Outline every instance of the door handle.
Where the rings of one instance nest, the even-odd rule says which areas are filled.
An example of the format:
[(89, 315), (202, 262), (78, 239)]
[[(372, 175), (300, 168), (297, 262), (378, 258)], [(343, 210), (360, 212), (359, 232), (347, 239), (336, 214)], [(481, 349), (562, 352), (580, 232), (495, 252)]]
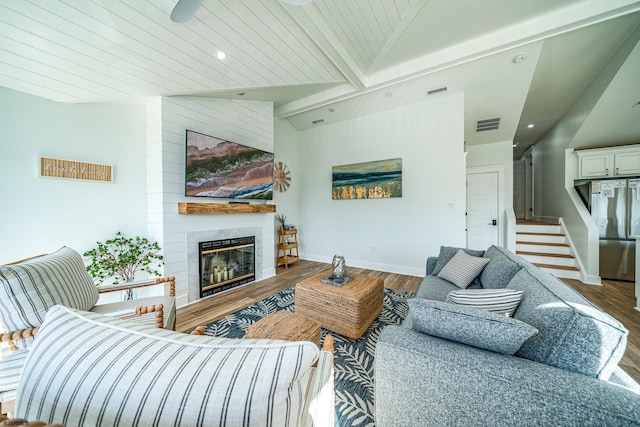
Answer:
[(487, 224), (489, 225), (496, 226), (497, 224), (497, 220), (495, 219), (493, 219), (491, 223)]

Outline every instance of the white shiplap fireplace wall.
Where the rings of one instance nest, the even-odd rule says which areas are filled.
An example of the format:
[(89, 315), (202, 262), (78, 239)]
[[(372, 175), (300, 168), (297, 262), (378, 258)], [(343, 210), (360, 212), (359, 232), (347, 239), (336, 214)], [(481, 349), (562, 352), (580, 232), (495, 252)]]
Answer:
[(194, 250), (187, 247), (187, 242), (193, 245), (194, 237), (201, 233), (204, 241), (210, 235), (232, 235), (241, 230), (250, 230), (255, 233), (261, 253), (256, 254), (256, 280), (274, 275), (274, 214), (227, 214), (205, 215), (179, 215), (177, 207), (179, 202), (192, 202), (215, 203), (214, 199), (184, 197), (184, 182), (186, 150), (185, 143), (185, 130), (189, 129), (267, 151), (273, 151), (273, 105), (267, 102), (223, 100), (198, 97), (163, 97), (154, 100), (147, 105), (147, 194), (149, 235), (158, 241), (163, 249), (165, 260), (164, 275), (176, 277), (176, 293), (178, 307), (197, 301), (199, 296), (194, 294), (193, 273), (193, 262), (187, 255)]

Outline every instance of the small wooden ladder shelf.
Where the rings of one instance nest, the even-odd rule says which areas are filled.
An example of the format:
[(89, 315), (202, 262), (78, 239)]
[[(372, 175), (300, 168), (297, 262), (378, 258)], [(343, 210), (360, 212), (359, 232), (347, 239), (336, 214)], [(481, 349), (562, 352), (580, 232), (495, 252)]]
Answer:
[[(276, 262), (276, 267), (283, 264), (287, 270), (289, 265), (296, 261), (300, 264), (298, 248), (297, 233), (297, 229), (284, 230), (281, 226), (278, 231), (278, 244), (277, 246), (278, 250)], [(293, 242), (287, 242), (287, 236), (293, 236)], [(293, 250), (295, 250), (295, 255), (293, 255)]]

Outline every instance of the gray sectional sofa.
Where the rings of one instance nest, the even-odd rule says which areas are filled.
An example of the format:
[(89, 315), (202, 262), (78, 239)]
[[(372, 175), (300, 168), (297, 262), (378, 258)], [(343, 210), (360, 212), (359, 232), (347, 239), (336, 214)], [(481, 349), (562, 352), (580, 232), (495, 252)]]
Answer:
[(375, 410), (377, 426), (543, 426), (640, 426), (640, 386), (617, 366), (625, 350), (628, 331), (619, 322), (593, 305), (558, 279), (505, 249), (493, 245), (486, 252), (465, 250), (468, 254), (492, 259), (468, 288), (475, 289), (507, 289), (522, 291), (521, 300), (512, 318), (469, 307), (445, 302), (449, 292), (460, 288), (436, 276), (459, 249), (442, 246), (440, 256), (427, 259), (427, 273), (414, 299), (410, 299), (408, 318), (402, 326), (387, 326), (380, 335), (375, 353)]

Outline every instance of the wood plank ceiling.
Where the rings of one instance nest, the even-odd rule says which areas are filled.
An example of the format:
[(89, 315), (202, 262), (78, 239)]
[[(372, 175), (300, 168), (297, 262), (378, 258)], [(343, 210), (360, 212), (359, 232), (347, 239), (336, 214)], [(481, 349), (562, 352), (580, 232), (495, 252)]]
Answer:
[[(0, 86), (61, 102), (126, 102), (140, 97), (192, 95), (250, 99), (274, 102), (276, 117), (289, 119), (298, 129), (310, 128), (316, 113), (330, 105), (343, 112), (326, 119), (325, 124), (346, 118), (355, 111), (370, 111), (374, 102), (384, 109), (394, 106), (383, 95), (393, 89), (394, 99), (409, 103), (424, 100), (426, 90), (446, 84), (450, 93), (465, 92), (465, 129), (474, 129), (472, 121), (493, 116), (501, 117), (507, 132), (464, 136), (471, 143), (513, 139), (544, 42), (571, 32), (640, 12), (640, 0), (542, 0), (515, 3), (510, 0), (317, 0), (306, 6), (289, 6), (277, 0), (204, 0), (192, 19), (181, 25), (168, 19), (176, 0), (0, 0)], [(634, 28), (634, 20), (626, 20), (617, 33), (591, 49), (590, 56), (600, 58), (584, 75), (592, 77), (608, 56)], [(569, 87), (576, 76), (563, 76), (560, 70), (552, 76), (557, 87)], [(511, 60), (517, 53), (527, 53), (530, 64), (516, 69)], [(554, 55), (554, 69), (563, 70), (562, 55)], [(510, 81), (509, 95), (499, 96), (505, 81)], [(529, 121), (542, 114), (538, 108), (528, 112)], [(539, 105), (546, 94), (534, 94), (534, 105)], [(223, 60), (216, 57), (221, 50), (227, 55)], [(544, 118), (551, 124), (560, 117)], [(564, 95), (577, 98), (579, 92)], [(336, 108), (341, 102), (349, 108)]]
[[(315, 46), (276, 1), (205, 1), (194, 19), (182, 26), (167, 19), (174, 2), (145, 0), (127, 1), (2, 1), (0, 8), (2, 60), (0, 64), (0, 84), (62, 102), (86, 101), (135, 96), (185, 94), (221, 89), (306, 84), (311, 83), (341, 82), (345, 79), (327, 57)], [(223, 62), (216, 55), (221, 50), (228, 55)]]

